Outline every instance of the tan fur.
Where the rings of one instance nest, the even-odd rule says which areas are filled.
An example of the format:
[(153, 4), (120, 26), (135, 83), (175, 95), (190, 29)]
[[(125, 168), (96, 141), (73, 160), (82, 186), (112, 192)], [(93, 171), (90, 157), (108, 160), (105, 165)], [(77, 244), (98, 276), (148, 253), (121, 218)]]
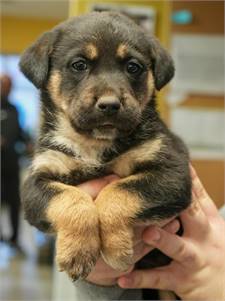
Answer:
[(79, 224), (79, 220), (82, 214), (82, 210), (89, 213), (81, 218), (85, 220), (85, 223), (87, 223), (89, 219), (88, 215), (91, 214), (91, 208), (95, 213), (95, 207), (91, 197), (79, 189), (78, 188), (61, 183), (57, 182), (53, 182), (48, 186), (51, 188), (59, 189), (61, 192), (52, 198), (46, 212), (47, 217), (56, 228), (57, 230), (62, 229), (73, 229), (74, 227), (79, 228), (79, 231), (83, 231)]
[(59, 88), (61, 84), (62, 78), (60, 71), (54, 71), (50, 77), (49, 80), (48, 85), (48, 89), (52, 98), (52, 99), (57, 106), (61, 108), (65, 111), (67, 108), (67, 102), (64, 96), (60, 93), (60, 89)]
[(87, 164), (100, 164), (100, 158), (102, 153), (105, 149), (110, 147), (113, 141), (103, 140), (97, 140), (93, 138), (84, 136), (76, 132), (72, 127), (67, 119), (61, 114), (58, 118), (58, 125), (56, 131), (54, 135), (54, 142), (62, 143), (69, 148), (74, 150), (81, 158), (81, 160), (85, 160)]
[(127, 45), (123, 44), (120, 44), (117, 49), (116, 54), (116, 56), (122, 59), (124, 59), (126, 57), (127, 53)]
[(98, 56), (98, 50), (96, 46), (92, 43), (88, 43), (90, 44), (86, 45), (85, 49), (85, 53), (86, 53), (88, 59), (93, 60), (97, 58)]
[(98, 167), (101, 163), (101, 157), (102, 153), (105, 149), (111, 145), (111, 142), (103, 141), (97, 141), (93, 139), (85, 137), (76, 132), (71, 126), (68, 120), (62, 115), (58, 117), (58, 126), (54, 134), (50, 137), (46, 136), (45, 139), (49, 142), (53, 144), (58, 144), (63, 145), (74, 152), (80, 159), (73, 158), (61, 152), (52, 150), (48, 150), (42, 153), (35, 155), (32, 166), (33, 171), (54, 172), (61, 175), (64, 174), (68, 174), (72, 170), (76, 169), (79, 170), (83, 170), (87, 169), (91, 167)]
[(120, 188), (117, 184), (129, 181), (133, 179), (137, 179), (140, 175), (135, 176), (131, 176), (127, 178), (111, 184), (107, 186), (101, 191), (96, 200), (96, 204), (98, 211), (100, 220), (102, 249), (102, 255), (105, 261), (113, 268), (119, 270), (125, 270), (132, 264), (133, 248), (133, 241), (132, 243), (133, 235), (133, 220), (137, 214), (142, 210), (144, 205), (141, 199), (140, 199), (134, 194)]
[(90, 196), (77, 188), (57, 182), (50, 183), (51, 188), (59, 189), (61, 192), (52, 198), (46, 211), (46, 215), (48, 219), (52, 224), (57, 233), (57, 237), (56, 250), (57, 248), (56, 260), (61, 270), (66, 270), (70, 277), (74, 279), (78, 277), (86, 277), (89, 273), (94, 265), (99, 255), (100, 249), (99, 226), (98, 214), (95, 206)]
[[(141, 175), (133, 175), (126, 178), (115, 182), (107, 186), (101, 191), (96, 200), (96, 205), (99, 212), (106, 213), (107, 211), (107, 218), (109, 218), (107, 224), (110, 224), (117, 229), (118, 227), (114, 223), (114, 219), (118, 219), (118, 221), (124, 218), (122, 222), (127, 224), (131, 221), (130, 218), (135, 216), (139, 212), (143, 209), (143, 205), (140, 199), (134, 194), (126, 190), (120, 188), (118, 184), (126, 183), (132, 180), (138, 179)], [(120, 213), (118, 214), (115, 215), (115, 213)]]
[(148, 141), (134, 148), (123, 154), (117, 158), (112, 162), (111, 168), (113, 172), (121, 177), (125, 177), (130, 175), (131, 173), (132, 175), (134, 165), (139, 164), (146, 161), (150, 161), (154, 160), (157, 154), (160, 150), (163, 144), (162, 139), (162, 137), (159, 137), (152, 141)]
[(44, 152), (36, 155), (33, 161), (32, 166), (32, 170), (35, 172), (41, 171), (42, 172), (52, 172), (59, 175), (68, 174), (72, 169), (73, 171), (76, 167), (77, 170), (83, 169), (82, 163), (80, 161), (66, 155), (61, 152), (52, 150), (48, 150)]

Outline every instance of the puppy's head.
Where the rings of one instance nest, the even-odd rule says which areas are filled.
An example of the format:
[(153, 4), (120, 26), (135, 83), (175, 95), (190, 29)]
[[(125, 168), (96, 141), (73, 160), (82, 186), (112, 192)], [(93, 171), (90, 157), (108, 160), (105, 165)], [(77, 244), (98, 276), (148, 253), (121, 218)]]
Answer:
[(40, 37), (31, 47), (26, 50), (21, 59), (20, 66), (22, 71), (34, 84), (37, 88), (47, 90), (51, 100), (59, 111), (64, 114), (65, 118), (69, 119), (74, 129), (97, 139), (112, 139), (121, 135), (128, 135), (141, 121), (143, 112), (150, 101), (155, 89), (160, 90), (173, 77), (174, 71), (173, 62), (168, 54), (154, 37), (150, 37), (138, 26), (128, 18), (118, 13), (104, 12), (100, 13), (93, 13), (68, 20)]

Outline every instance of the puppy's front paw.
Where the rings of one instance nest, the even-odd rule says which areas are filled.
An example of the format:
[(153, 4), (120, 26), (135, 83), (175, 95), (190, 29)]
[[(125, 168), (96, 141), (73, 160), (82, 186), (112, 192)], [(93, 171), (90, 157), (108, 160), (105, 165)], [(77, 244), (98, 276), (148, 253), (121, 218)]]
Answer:
[(101, 253), (104, 260), (109, 265), (116, 270), (120, 271), (124, 271), (128, 270), (133, 263), (133, 250), (132, 231), (127, 227), (123, 227), (120, 223), (120, 225), (113, 224), (115, 225), (112, 227), (108, 225), (108, 227), (101, 228), (101, 238), (102, 246)]
[(98, 210), (100, 223), (100, 228), (101, 246), (102, 256), (107, 263), (116, 270), (126, 271), (133, 263), (133, 233), (132, 226), (135, 220), (137, 212), (139, 211), (139, 199), (133, 194), (120, 188), (116, 182), (105, 187), (98, 196), (95, 202)]
[(57, 243), (57, 251), (56, 260), (59, 267), (60, 271), (66, 271), (70, 278), (74, 281), (80, 278), (86, 278), (91, 271), (95, 264), (99, 256), (100, 248), (99, 239), (93, 238), (90, 241), (90, 238), (86, 239), (85, 237), (78, 237), (72, 233), (65, 232), (58, 234)]
[(94, 224), (94, 220), (87, 222), (84, 224), (75, 225), (72, 229), (62, 229), (58, 231), (56, 245), (56, 260), (59, 267), (60, 271), (66, 271), (69, 276), (74, 281), (80, 278), (86, 278), (91, 271), (100, 255), (100, 247), (99, 228), (97, 215)]

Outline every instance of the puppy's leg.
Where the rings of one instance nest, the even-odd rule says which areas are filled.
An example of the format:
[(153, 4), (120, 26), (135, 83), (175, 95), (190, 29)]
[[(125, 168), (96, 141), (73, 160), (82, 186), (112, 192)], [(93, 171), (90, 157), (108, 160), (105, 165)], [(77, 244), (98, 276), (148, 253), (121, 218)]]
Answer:
[[(133, 234), (132, 227), (136, 217), (143, 209), (144, 204), (142, 200), (138, 195), (131, 193), (126, 189), (122, 189), (120, 186), (125, 180), (121, 180), (107, 186), (102, 190), (97, 198), (96, 203), (99, 215), (100, 223), (101, 250), (103, 259), (114, 269), (124, 271), (132, 264), (133, 250), (133, 244), (132, 240)], [(133, 178), (136, 176), (132, 176), (128, 178)]]
[(132, 228), (135, 222), (150, 220), (153, 224), (164, 219), (174, 216), (189, 205), (190, 197), (190, 184), (186, 177), (178, 177), (165, 172), (161, 175), (153, 172), (143, 172), (139, 174), (131, 176), (113, 183), (104, 188), (97, 198), (96, 203), (98, 209), (100, 221), (100, 232), (102, 247), (102, 256), (109, 265), (118, 270), (126, 270), (132, 262), (133, 248), (132, 238), (133, 234)]
[(100, 244), (99, 235), (99, 222), (96, 208), (92, 200), (88, 195), (84, 194), (77, 188), (59, 183), (52, 183), (51, 185), (61, 188), (64, 191), (52, 199), (47, 210), (47, 216), (49, 220), (51, 220), (57, 230), (56, 252), (56, 260), (61, 270), (65, 270), (71, 278), (75, 279), (80, 277), (85, 278), (90, 272), (96, 261), (99, 256), (99, 248)]
[(84, 278), (88, 275), (92, 268), (95, 264), (100, 252), (99, 225), (97, 210), (90, 196), (81, 191), (75, 187), (47, 179), (40, 175), (33, 173), (27, 179), (23, 187), (22, 196), (26, 217), (30, 223), (43, 230), (43, 225), (57, 234), (56, 247), (56, 260), (61, 270), (65, 270), (71, 278), (75, 280), (80, 277)]

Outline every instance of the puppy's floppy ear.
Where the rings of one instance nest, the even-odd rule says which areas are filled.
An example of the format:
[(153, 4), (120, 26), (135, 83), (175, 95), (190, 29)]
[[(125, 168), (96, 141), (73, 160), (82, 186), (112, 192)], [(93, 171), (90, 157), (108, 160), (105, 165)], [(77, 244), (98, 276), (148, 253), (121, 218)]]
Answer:
[(50, 31), (45, 33), (40, 37), (22, 54), (19, 65), (21, 70), (24, 74), (37, 88), (41, 88), (44, 84), (47, 79), (49, 69), (49, 65), (50, 55), (52, 53), (55, 40), (57, 35), (56, 31)]
[(154, 76), (156, 89), (159, 90), (163, 87), (173, 78), (175, 70), (173, 61), (171, 57), (168, 52), (164, 49), (156, 38), (152, 37), (151, 38), (150, 42), (151, 50), (151, 54), (153, 61), (153, 74)]

